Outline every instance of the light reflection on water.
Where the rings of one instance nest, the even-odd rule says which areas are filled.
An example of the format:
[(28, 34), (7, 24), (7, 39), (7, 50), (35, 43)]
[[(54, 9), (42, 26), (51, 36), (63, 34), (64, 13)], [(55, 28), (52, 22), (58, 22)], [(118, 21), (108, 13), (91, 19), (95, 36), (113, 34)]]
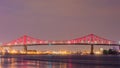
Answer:
[(26, 60), (11, 58), (0, 58), (0, 68), (120, 68), (118, 66), (114, 67), (116, 66), (112, 66), (106, 65), (108, 66), (104, 65), (92, 65), (86, 64), (88, 65), (84, 64), (80, 64), (70, 63), (56, 62), (44, 61), (36, 61)]

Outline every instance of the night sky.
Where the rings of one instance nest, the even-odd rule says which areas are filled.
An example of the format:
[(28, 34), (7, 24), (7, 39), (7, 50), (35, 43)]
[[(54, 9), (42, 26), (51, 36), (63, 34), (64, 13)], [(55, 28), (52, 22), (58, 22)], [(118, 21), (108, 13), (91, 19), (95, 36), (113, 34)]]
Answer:
[(120, 0), (0, 0), (0, 42), (7, 42), (18, 38), (23, 35), (28, 35), (33, 37), (38, 38), (42, 40), (65, 40), (72, 39), (84, 36), (92, 33), (102, 37), (104, 37), (111, 40), (119, 41), (120, 39)]

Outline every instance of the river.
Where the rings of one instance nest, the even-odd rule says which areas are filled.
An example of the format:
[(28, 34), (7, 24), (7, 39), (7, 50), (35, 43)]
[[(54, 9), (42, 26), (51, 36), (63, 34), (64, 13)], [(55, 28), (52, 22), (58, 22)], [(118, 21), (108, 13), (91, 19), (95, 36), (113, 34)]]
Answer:
[[(87, 64), (73, 63), (58, 62), (43, 61), (37, 60), (26, 60), (15, 58), (0, 58), (0, 68), (120, 68), (119, 64), (118, 66), (114, 65), (105, 65), (91, 64)], [(71, 58), (70, 60), (72, 60)]]

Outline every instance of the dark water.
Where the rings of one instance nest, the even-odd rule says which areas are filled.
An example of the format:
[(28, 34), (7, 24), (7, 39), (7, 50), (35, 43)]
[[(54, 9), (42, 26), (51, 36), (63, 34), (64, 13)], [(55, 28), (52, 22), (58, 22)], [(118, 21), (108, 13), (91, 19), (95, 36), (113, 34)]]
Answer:
[(37, 61), (33, 60), (25, 60), (21, 59), (9, 58), (0, 58), (0, 68), (120, 68), (119, 66), (111, 65), (98, 65), (92, 64), (94, 65), (89, 64), (85, 64), (71, 63), (57, 62), (43, 61), (39, 61), (35, 60)]

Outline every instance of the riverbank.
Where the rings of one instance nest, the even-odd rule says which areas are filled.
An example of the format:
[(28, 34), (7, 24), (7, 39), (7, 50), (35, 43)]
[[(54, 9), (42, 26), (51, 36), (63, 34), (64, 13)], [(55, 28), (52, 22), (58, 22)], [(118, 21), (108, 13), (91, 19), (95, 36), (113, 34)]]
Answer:
[(33, 60), (38, 61), (44, 61), (59, 62), (74, 63), (87, 64), (91, 64), (106, 65), (116, 65), (120, 66), (120, 56), (118, 55), (4, 55), (0, 57), (3, 58), (15, 58), (27, 60), (30, 60), (35, 61)]

